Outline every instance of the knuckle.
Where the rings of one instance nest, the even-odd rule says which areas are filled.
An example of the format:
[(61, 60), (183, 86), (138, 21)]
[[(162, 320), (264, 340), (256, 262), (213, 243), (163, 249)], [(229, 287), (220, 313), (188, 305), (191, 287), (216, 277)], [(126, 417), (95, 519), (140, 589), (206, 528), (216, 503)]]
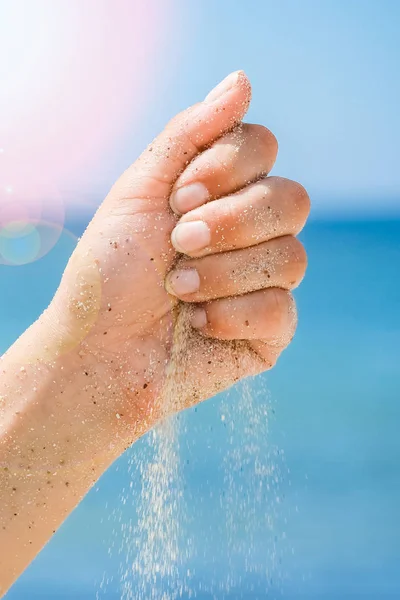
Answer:
[(259, 138), (267, 143), (275, 143), (276, 139), (274, 135), (268, 128), (263, 125), (259, 124), (250, 124), (246, 123), (242, 125), (248, 133), (252, 136)]
[(286, 346), (293, 337), (297, 322), (297, 314), (294, 301), (291, 293), (280, 288), (274, 288), (270, 289), (271, 295), (268, 308), (268, 318), (271, 324), (271, 331), (275, 334), (271, 337), (281, 346)]
[(254, 132), (262, 144), (270, 153), (273, 149), (276, 153), (278, 150), (278, 143), (277, 139), (273, 133), (266, 127), (262, 125), (254, 125)]
[(291, 182), (292, 188), (292, 196), (297, 210), (301, 217), (303, 225), (309, 215), (311, 207), (311, 204), (309, 196), (305, 188), (299, 182)]
[(267, 178), (268, 187), (286, 198), (293, 206), (300, 222), (303, 226), (310, 212), (311, 204), (309, 196), (303, 185), (295, 181), (277, 176), (271, 176)]
[[(216, 142), (213, 147), (218, 149), (229, 148), (231, 155), (231, 161), (233, 165), (244, 157), (248, 157), (250, 151), (255, 158), (256, 162), (261, 159), (261, 165), (265, 166), (267, 171), (270, 169), (276, 157), (278, 149), (278, 143), (276, 138), (271, 131), (262, 125), (255, 124), (241, 123), (231, 132)], [(241, 154), (237, 151), (243, 147), (243, 153)]]
[(268, 371), (274, 368), (276, 365), (278, 358), (278, 356), (270, 355), (261, 355), (261, 357), (263, 364), (263, 370)]
[(266, 370), (269, 370), (275, 367), (279, 357), (280, 353), (276, 351), (271, 351), (267, 352), (269, 353), (264, 355), (264, 363)]
[(308, 262), (307, 255), (306, 251), (302, 243), (295, 237), (291, 237), (287, 247), (288, 255), (288, 262), (292, 275), (293, 273), (291, 284), (293, 287), (297, 287), (302, 280), (305, 274), (307, 267)]
[(267, 370), (270, 370), (275, 367), (277, 362), (278, 358), (279, 357), (275, 356), (269, 359), (268, 363), (266, 363), (267, 367)]
[(271, 168), (276, 158), (278, 151), (278, 142), (274, 134), (269, 129), (262, 125), (256, 124), (252, 124), (246, 125), (248, 137), (256, 142), (257, 150), (260, 154), (266, 166), (267, 171)]
[(260, 362), (257, 371), (258, 373), (272, 369), (276, 364), (281, 353), (283, 348), (274, 347), (267, 343), (259, 340), (254, 341), (250, 342), (250, 346), (257, 356)]

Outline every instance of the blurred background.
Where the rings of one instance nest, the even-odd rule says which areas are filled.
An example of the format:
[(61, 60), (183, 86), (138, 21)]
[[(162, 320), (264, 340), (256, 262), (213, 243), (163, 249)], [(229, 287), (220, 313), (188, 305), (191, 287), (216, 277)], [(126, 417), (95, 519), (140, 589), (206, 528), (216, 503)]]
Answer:
[[(0, 0), (0, 352), (4, 351), (48, 305), (73, 247), (111, 185), (174, 114), (203, 98), (216, 83), (231, 71), (244, 68), (253, 84), (253, 99), (247, 121), (265, 124), (278, 138), (280, 150), (274, 173), (298, 180), (308, 189), (313, 205), (311, 220), (301, 237), (309, 253), (309, 272), (297, 295), (300, 320), (296, 338), (272, 372), (182, 415), (178, 423), (181, 501), (177, 513), (182, 552), (178, 576), (184, 580), (182, 597), (241, 599), (275, 598), (331, 600), (357, 598), (383, 600), (400, 598), (400, 171), (399, 167), (400, 111), (400, 4), (395, 0), (251, 0), (247, 2), (162, 0)], [(121, 564), (135, 559), (135, 534), (127, 534), (123, 524), (136, 524), (141, 484), (134, 466), (151, 458), (151, 447), (145, 438), (128, 451), (104, 476), (8, 594), (9, 600), (44, 599), (141, 598), (136, 575), (129, 575), (129, 588), (121, 586)], [(157, 598), (176, 598), (176, 580), (162, 581)], [(252, 432), (246, 425), (251, 416), (257, 415)]]

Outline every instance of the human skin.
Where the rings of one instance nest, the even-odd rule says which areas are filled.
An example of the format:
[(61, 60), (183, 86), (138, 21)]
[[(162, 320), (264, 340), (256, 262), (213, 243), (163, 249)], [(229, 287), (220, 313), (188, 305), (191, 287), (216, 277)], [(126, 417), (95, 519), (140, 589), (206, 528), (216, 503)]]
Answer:
[[(300, 283), (306, 268), (306, 252), (296, 236), (305, 224), (309, 211), (309, 198), (301, 184), (268, 175), (276, 159), (277, 143), (273, 135), (262, 126), (241, 123), (250, 103), (251, 85), (243, 72), (232, 73), (206, 99), (178, 115), (115, 184), (97, 212), (70, 259), (55, 297), (41, 316), (0, 359), (0, 595), (5, 593), (106, 469), (123, 451), (168, 413), (187, 408), (244, 377), (270, 369), (295, 334), (296, 310), (290, 290)], [(184, 347), (174, 355), (177, 341), (175, 325), (183, 313), (191, 324), (184, 334)]]

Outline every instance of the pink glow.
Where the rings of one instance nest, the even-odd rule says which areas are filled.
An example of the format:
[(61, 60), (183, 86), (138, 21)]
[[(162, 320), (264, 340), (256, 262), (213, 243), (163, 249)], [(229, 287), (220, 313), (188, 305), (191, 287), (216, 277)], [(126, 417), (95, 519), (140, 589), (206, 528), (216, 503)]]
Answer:
[(148, 86), (157, 75), (159, 49), (171, 18), (171, 1), (145, 2), (138, 0), (4, 0), (0, 6), (0, 237), (17, 231), (16, 223), (30, 223), (36, 227), (42, 222), (57, 231), (63, 226), (64, 211), (58, 190), (68, 187), (68, 182), (95, 165), (108, 146), (115, 144), (127, 124), (140, 119)]
[(162, 31), (166, 26), (164, 19), (168, 1), (155, 3), (127, 0), (34, 0), (9, 0), (1, 10), (2, 23), (0, 49), (2, 92), (0, 98), (0, 147), (17, 154), (21, 162), (29, 161), (49, 170), (58, 178), (80, 168), (85, 161), (92, 161), (96, 154), (121, 131), (127, 118), (139, 114), (146, 91), (146, 82), (156, 76), (156, 53)]

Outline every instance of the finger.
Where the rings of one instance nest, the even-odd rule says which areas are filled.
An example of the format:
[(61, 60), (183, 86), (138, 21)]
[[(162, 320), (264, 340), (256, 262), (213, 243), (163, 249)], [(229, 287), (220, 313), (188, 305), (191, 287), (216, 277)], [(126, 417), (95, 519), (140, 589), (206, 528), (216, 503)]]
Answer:
[(122, 192), (126, 197), (142, 197), (148, 193), (148, 183), (150, 178), (157, 189), (157, 197), (169, 197), (172, 185), (180, 173), (195, 156), (206, 147), (232, 128), (242, 120), (249, 106), (251, 95), (251, 88), (249, 80), (242, 70), (231, 74), (212, 90), (205, 100), (184, 111), (171, 120), (165, 129), (153, 142), (135, 163), (123, 174), (112, 193), (120, 197)]
[(190, 256), (203, 256), (214, 253), (249, 247), (281, 236), (298, 234), (304, 225), (309, 213), (310, 205), (308, 194), (300, 184), (287, 179), (276, 177), (268, 177), (230, 196), (210, 202), (185, 214), (174, 229), (171, 236), (172, 243), (176, 250)]
[(252, 342), (245, 340), (223, 340), (207, 337), (190, 326), (190, 320), (193, 313), (193, 304), (181, 303), (180, 308), (177, 314), (176, 329), (184, 340), (183, 344), (179, 342), (174, 345), (173, 361), (175, 366), (173, 379), (171, 379), (171, 396), (173, 400), (172, 405), (178, 410), (210, 397), (229, 387), (244, 377), (258, 374), (269, 368), (269, 364), (252, 346)]
[(277, 288), (270, 288), (241, 296), (216, 300), (194, 308), (192, 320), (192, 325), (205, 335), (224, 340), (261, 340), (285, 346), (293, 336), (297, 320), (294, 302), (290, 292)]
[(248, 342), (250, 347), (262, 360), (264, 365), (264, 371), (273, 368), (276, 364), (279, 357), (288, 344), (281, 346), (278, 344), (272, 344), (265, 342), (256, 340), (252, 340)]
[(166, 278), (166, 288), (170, 293), (187, 302), (201, 302), (221, 298), (240, 295), (265, 288), (277, 287), (285, 289), (292, 289), (299, 285), (305, 273), (307, 262), (306, 252), (301, 242), (291, 235), (271, 240), (253, 247), (195, 259), (183, 260)]
[(212, 146), (194, 159), (182, 173), (175, 184), (170, 199), (171, 208), (178, 214), (183, 214), (209, 201), (232, 193), (268, 174), (275, 163), (278, 146), (275, 136), (267, 129), (261, 125), (247, 124), (241, 124), (215, 142)]

